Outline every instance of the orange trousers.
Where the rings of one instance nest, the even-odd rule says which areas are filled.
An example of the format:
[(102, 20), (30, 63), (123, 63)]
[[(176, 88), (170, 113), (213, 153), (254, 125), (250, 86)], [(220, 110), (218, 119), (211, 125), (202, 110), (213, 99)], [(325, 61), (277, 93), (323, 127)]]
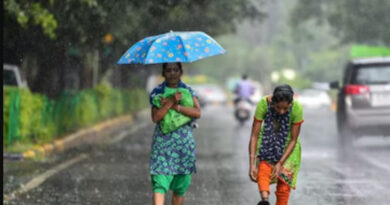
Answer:
[[(269, 194), (270, 192), (270, 186), (272, 170), (272, 166), (266, 162), (265, 161), (261, 161), (258, 166), (258, 172), (257, 181), (260, 193), (261, 192), (267, 191)], [(290, 191), (290, 187), (284, 182), (280, 180), (278, 180), (277, 187), (275, 194), (277, 198), (276, 205), (287, 205), (288, 203)]]

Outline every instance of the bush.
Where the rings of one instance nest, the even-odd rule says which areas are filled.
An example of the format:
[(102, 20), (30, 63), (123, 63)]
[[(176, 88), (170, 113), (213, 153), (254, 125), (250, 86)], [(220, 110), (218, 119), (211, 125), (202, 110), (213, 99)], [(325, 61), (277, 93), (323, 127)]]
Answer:
[[(19, 110), (19, 102), (21, 102), (15, 98), (19, 97), (18, 91), (19, 92), (18, 88), (14, 87), (7, 86), (3, 86), (3, 145), (6, 146), (13, 143), (13, 140), (18, 140), (20, 139), (15, 139), (15, 137), (19, 136), (19, 120), (15, 118), (20, 114), (16, 113), (14, 112), (18, 110)], [(11, 108), (13, 107), (14, 109)]]
[[(44, 96), (31, 93), (28, 89), (12, 87), (4, 87), (4, 91), (3, 96), (4, 100), (3, 113), (3, 136), (5, 145), (13, 144), (13, 141), (18, 141), (22, 143), (41, 143), (50, 140), (55, 131), (54, 123), (49, 121), (42, 119), (48, 115), (43, 115), (46, 110), (52, 105), (50, 103), (46, 103)], [(11, 125), (9, 121), (13, 121)]]
[(27, 89), (7, 86), (3, 87), (3, 146), (8, 147), (15, 142), (19, 142), (19, 144), (44, 143), (51, 141), (54, 138), (83, 127), (89, 126), (102, 120), (132, 112), (144, 108), (148, 107), (148, 97), (146, 92), (140, 89), (126, 90), (113, 89), (108, 83), (103, 83), (90, 90), (84, 90), (77, 93), (71, 93), (66, 91), (56, 100), (50, 100), (45, 96), (31, 92)]
[(90, 125), (98, 121), (99, 117), (99, 109), (96, 94), (91, 90), (85, 90), (87, 91), (82, 91), (76, 96), (77, 102), (75, 106), (74, 115), (74, 119), (73, 119), (76, 123), (76, 128), (85, 127)]
[(105, 119), (111, 116), (111, 115), (113, 108), (110, 102), (110, 94), (112, 90), (112, 88), (110, 84), (106, 83), (103, 83), (96, 86), (95, 86), (94, 90), (96, 91), (98, 98), (99, 106), (99, 114), (101, 119)]

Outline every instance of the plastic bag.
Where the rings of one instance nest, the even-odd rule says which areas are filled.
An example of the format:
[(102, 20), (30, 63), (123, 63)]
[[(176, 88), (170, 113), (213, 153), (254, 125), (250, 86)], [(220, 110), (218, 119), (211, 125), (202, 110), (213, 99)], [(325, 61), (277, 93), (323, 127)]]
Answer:
[[(169, 109), (165, 116), (164, 117), (159, 123), (161, 130), (164, 134), (166, 134), (173, 131), (190, 122), (192, 119), (189, 117), (180, 113), (173, 109)], [(182, 98), (180, 102), (180, 105), (186, 107), (192, 107), (195, 105), (194, 104), (191, 93), (186, 89), (184, 88), (173, 88), (165, 87), (164, 92), (163, 94), (159, 94), (155, 96), (152, 100), (152, 102), (157, 108), (161, 108), (161, 104), (160, 102), (161, 98), (165, 98), (172, 97), (177, 92), (181, 92), (182, 94)]]

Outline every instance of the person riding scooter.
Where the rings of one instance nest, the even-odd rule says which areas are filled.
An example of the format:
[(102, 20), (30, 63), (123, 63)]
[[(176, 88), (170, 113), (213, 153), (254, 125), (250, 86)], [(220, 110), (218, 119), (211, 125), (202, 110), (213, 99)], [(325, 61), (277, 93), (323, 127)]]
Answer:
[(243, 75), (241, 80), (237, 85), (235, 90), (236, 98), (234, 101), (235, 109), (235, 116), (238, 121), (242, 124), (247, 120), (249, 119), (250, 113), (251, 108), (254, 103), (251, 101), (250, 97), (253, 95), (254, 91), (254, 86), (247, 79), (247, 75)]
[(254, 93), (255, 89), (251, 82), (247, 79), (247, 75), (244, 74), (242, 77), (241, 81), (239, 82), (238, 83), (235, 90), (236, 98), (234, 101), (234, 104), (237, 104), (240, 100), (244, 100), (249, 102), (250, 104), (254, 104), (253, 103), (250, 99), (250, 98)]

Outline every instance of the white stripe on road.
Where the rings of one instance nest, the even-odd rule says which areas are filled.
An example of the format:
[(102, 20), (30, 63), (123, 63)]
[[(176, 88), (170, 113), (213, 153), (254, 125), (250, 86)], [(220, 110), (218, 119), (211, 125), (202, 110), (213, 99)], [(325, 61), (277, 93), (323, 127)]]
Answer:
[(139, 130), (144, 128), (150, 124), (148, 123), (145, 123), (141, 124), (137, 126), (135, 126), (128, 130), (121, 132), (119, 135), (108, 142), (109, 144), (113, 144), (118, 142), (120, 141), (128, 135), (133, 134)]
[(359, 153), (358, 153), (361, 159), (362, 159), (374, 166), (377, 167), (384, 169), (388, 171), (390, 171), (390, 166), (385, 164), (384, 162), (381, 162), (376, 159), (377, 158), (371, 157), (370, 157), (366, 155)]
[[(328, 168), (335, 172), (343, 177), (343, 181), (342, 179), (343, 184), (347, 185), (355, 194), (364, 195), (364, 193), (360, 190), (355, 187), (354, 184), (362, 183), (364, 184), (368, 184), (380, 190), (386, 190), (386, 187), (381, 184), (376, 180), (362, 179), (348, 179), (348, 175), (344, 165), (340, 163), (334, 163), (330, 165), (332, 166), (328, 166)], [(334, 181), (330, 183), (337, 183), (340, 181), (338, 180), (332, 180)]]
[(7, 203), (12, 200), (16, 198), (18, 194), (19, 195), (25, 193), (39, 186), (40, 185), (49, 178), (61, 171), (82, 160), (86, 159), (89, 156), (85, 154), (82, 154), (61, 164), (56, 166), (53, 168), (34, 178), (29, 182), (26, 184), (21, 186), (21, 188), (9, 194), (4, 196), (4, 198), (3, 203)]

